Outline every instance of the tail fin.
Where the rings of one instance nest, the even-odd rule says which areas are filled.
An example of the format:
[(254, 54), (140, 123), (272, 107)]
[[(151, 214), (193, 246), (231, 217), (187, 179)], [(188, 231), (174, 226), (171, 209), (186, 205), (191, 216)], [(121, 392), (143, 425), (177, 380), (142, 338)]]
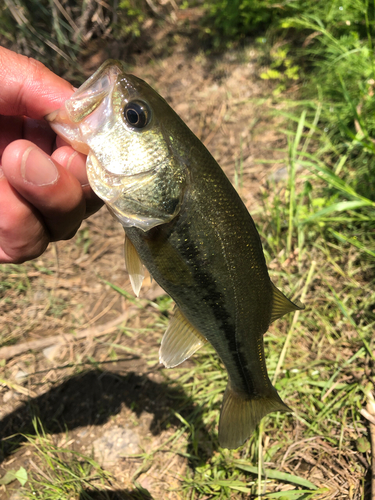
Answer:
[(234, 392), (229, 383), (224, 394), (219, 423), (219, 440), (220, 446), (224, 448), (235, 449), (242, 445), (250, 436), (256, 426), (264, 416), (271, 412), (278, 411), (288, 412), (292, 411), (288, 406), (283, 403), (276, 390), (272, 386), (270, 393), (264, 396), (258, 396), (251, 398), (244, 398)]

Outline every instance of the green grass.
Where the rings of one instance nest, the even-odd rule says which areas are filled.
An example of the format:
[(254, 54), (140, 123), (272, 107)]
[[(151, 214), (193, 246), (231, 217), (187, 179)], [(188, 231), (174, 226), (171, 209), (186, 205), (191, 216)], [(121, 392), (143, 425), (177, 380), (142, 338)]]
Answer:
[(28, 442), (27, 448), (37, 456), (37, 463), (31, 460), (31, 473), (27, 483), (27, 488), (24, 492), (24, 498), (33, 499), (46, 499), (57, 500), (80, 497), (90, 499), (89, 495), (85, 495), (84, 491), (89, 488), (100, 489), (109, 484), (111, 476), (103, 470), (95, 460), (91, 457), (80, 454), (62, 446), (56, 445), (38, 420), (34, 419), (33, 423), (36, 435), (25, 435)]

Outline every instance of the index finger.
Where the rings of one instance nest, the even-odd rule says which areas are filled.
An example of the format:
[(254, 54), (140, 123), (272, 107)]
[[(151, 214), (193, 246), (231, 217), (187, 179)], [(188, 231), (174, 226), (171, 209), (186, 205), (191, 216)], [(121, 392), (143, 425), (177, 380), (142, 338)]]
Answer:
[(18, 115), (25, 115), (31, 118), (40, 119), (50, 112), (59, 108), (65, 100), (69, 98), (74, 91), (73, 86), (69, 83), (55, 74), (38, 61), (0, 47), (0, 114), (17, 116)]

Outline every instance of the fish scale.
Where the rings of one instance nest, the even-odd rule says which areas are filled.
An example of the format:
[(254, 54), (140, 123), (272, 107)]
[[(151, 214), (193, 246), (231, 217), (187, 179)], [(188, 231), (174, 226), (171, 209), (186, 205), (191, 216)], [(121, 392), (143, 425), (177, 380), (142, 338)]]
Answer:
[(304, 307), (288, 300), (272, 283), (269, 277), (259, 235), (247, 209), (220, 167), (205, 147), (158, 93), (137, 77), (125, 73), (122, 62), (109, 60), (73, 94), (64, 107), (46, 117), (54, 130), (78, 150), (88, 153), (87, 165), (89, 182), (96, 194), (104, 200), (112, 214), (121, 222), (125, 230), (125, 259), (134, 291), (138, 296), (142, 283), (145, 266), (155, 280), (177, 302), (174, 314), (161, 342), (160, 359), (168, 368), (178, 365), (208, 341), (212, 344), (228, 372), (228, 384), (224, 395), (219, 424), (219, 440), (222, 447), (236, 448), (245, 442), (264, 415), (273, 411), (291, 411), (280, 398), (268, 377), (264, 352), (263, 337), (271, 322), (286, 313)]

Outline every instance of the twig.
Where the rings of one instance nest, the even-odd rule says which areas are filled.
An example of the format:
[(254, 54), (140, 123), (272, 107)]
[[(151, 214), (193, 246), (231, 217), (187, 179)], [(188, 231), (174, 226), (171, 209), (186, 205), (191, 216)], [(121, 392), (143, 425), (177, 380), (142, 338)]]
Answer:
[(9, 380), (0, 378), (0, 384), (9, 388), (9, 389), (29, 397), (36, 397), (36, 393), (16, 383)]
[(45, 479), (49, 482), (50, 482), (50, 479), (41, 469), (32, 459), (28, 459), (30, 460), (28, 461), (33, 468)]
[(153, 0), (146, 0), (146, 2), (155, 15), (159, 17), (162, 17), (160, 11), (154, 4), (152, 1)]
[(62, 5), (59, 0), (53, 0), (54, 3), (73, 29), (75, 32), (78, 31), (78, 27), (66, 10)]
[(365, 418), (374, 426), (375, 426), (375, 416), (368, 412), (367, 410), (363, 408), (363, 409), (360, 410), (361, 415)]
[(91, 336), (92, 338), (110, 333), (116, 329), (119, 324), (125, 322), (140, 311), (138, 308), (131, 308), (115, 319), (103, 325), (92, 327), (79, 331), (74, 334), (63, 334), (35, 340), (12, 346), (7, 346), (0, 349), (0, 359), (9, 359), (30, 350), (40, 350), (56, 344), (64, 344), (68, 343)]

